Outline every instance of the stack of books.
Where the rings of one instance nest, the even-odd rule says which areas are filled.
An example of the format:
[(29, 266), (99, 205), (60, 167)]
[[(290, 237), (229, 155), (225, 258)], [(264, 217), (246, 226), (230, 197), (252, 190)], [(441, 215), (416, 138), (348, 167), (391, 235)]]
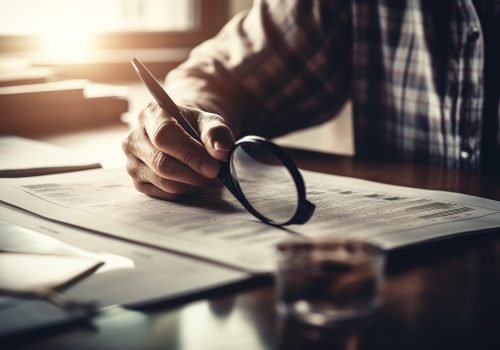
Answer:
[(87, 80), (63, 80), (53, 81), (48, 77), (38, 76), (31, 79), (25, 75), (15, 80), (11, 75), (10, 80), (0, 78), (0, 130), (0, 134), (11, 134), (31, 137), (41, 135), (60, 133), (82, 129), (102, 126), (107, 124), (119, 122), (122, 114), (128, 111), (129, 106), (126, 88), (112, 85), (93, 83)]

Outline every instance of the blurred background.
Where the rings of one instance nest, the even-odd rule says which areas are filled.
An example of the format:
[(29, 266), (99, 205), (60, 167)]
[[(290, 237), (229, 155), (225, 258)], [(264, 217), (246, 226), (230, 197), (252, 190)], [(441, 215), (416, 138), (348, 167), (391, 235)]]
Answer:
[[(226, 21), (235, 14), (250, 8), (253, 0), (19, 0), (1, 0), (0, 5), (0, 133), (10, 133), (32, 136), (47, 133), (62, 133), (86, 127), (94, 127), (115, 121), (130, 118), (150, 99), (139, 83), (129, 61), (132, 56), (141, 58), (157, 77), (163, 77), (173, 68), (185, 59), (193, 47), (216, 34)], [(342, 117), (321, 126), (287, 136), (278, 140), (282, 144), (298, 147), (345, 154), (353, 154), (350, 108), (349, 104), (342, 113)], [(57, 115), (61, 109), (65, 111), (64, 115)]]

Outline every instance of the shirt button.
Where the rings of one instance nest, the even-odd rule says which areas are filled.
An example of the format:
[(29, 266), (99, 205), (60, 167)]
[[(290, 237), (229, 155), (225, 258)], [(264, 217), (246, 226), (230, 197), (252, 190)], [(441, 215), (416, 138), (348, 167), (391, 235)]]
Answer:
[(470, 155), (471, 154), (467, 151), (464, 150), (460, 152), (460, 157), (464, 160), (465, 160), (469, 159)]
[(469, 28), (468, 34), (469, 40), (473, 41), (477, 41), (479, 39), (481, 32), (479, 28), (475, 26), (473, 26)]

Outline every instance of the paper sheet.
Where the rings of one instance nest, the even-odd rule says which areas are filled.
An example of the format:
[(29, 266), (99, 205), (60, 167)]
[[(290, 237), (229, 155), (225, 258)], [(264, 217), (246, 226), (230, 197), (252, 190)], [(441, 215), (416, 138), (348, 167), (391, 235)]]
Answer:
[(83, 158), (81, 154), (75, 154), (50, 144), (16, 136), (0, 136), (0, 177), (8, 177), (29, 176), (64, 172), (69, 171), (92, 169), (100, 167), (97, 161)]
[(43, 289), (53, 289), (65, 284), (90, 271), (97, 268), (100, 263), (87, 258), (72, 256), (63, 256), (39, 254), (11, 253), (0, 253), (0, 294), (5, 293), (12, 293), (38, 290)]
[(27, 213), (12, 209), (6, 206), (0, 206), (0, 221), (18, 223), (23, 226), (18, 233), (27, 230), (40, 236), (36, 241), (46, 241), (61, 254), (65, 254), (60, 247), (77, 247), (80, 256), (90, 256), (105, 263), (96, 272), (68, 288), (64, 289), (64, 294), (69, 298), (80, 300), (98, 300), (100, 307), (115, 305), (135, 305), (148, 304), (155, 301), (181, 297), (217, 287), (238, 282), (250, 278), (249, 274), (244, 272), (179, 255), (104, 236), (99, 234), (93, 234), (85, 230), (55, 222)]
[(71, 174), (52, 175), (43, 177), (0, 181), (0, 189), (4, 201), (46, 217), (132, 241), (209, 259), (254, 272), (270, 272), (273, 268), (273, 248), (276, 243), (297, 234), (313, 237), (357, 237), (376, 243), (384, 248), (389, 249), (445, 237), (453, 234), (484, 230), (500, 226), (500, 202), (455, 193), (423, 190), (388, 185), (356, 179), (308, 172), (303, 172), (308, 189), (308, 198), (318, 206), (312, 220), (304, 225), (296, 225), (283, 229), (268, 226), (258, 221), (245, 211), (227, 191), (220, 193), (208, 192), (181, 203), (166, 202), (148, 197), (135, 191), (124, 170), (105, 170), (101, 169)]
[[(3, 203), (0, 208), (0, 232), (12, 236), (2, 248), (11, 251), (19, 249), (23, 251), (34, 251), (40, 254), (52, 253), (88, 256), (96, 257), (105, 263), (97, 271), (65, 289), (62, 293), (68, 298), (81, 301), (96, 300), (101, 308), (116, 305), (132, 306), (136, 307), (162, 301), (185, 297), (193, 294), (244, 281), (251, 277), (248, 273), (175, 254), (108, 237), (98, 234), (93, 234), (86, 230), (47, 220), (43, 218), (11, 208)], [(72, 322), (78, 319), (77, 315), (71, 315), (45, 301), (19, 299), (0, 296), (0, 320), (9, 320), (9, 322), (0, 322), (0, 338), (36, 328)], [(25, 241), (34, 242), (35, 234), (37, 248)]]
[(319, 209), (308, 224), (296, 229), (307, 235), (318, 237), (346, 237), (362, 239), (376, 244), (385, 249), (394, 249), (431, 240), (444, 238), (450, 235), (479, 231), (500, 227), (500, 202), (483, 198), (450, 192), (426, 190), (407, 187), (390, 185), (352, 178), (305, 172), (310, 196)]

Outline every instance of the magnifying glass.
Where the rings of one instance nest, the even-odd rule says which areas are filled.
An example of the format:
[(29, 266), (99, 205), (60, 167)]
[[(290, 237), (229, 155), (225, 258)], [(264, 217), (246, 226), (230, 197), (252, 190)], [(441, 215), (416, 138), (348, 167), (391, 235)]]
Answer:
[(247, 210), (262, 221), (275, 225), (300, 224), (307, 222), (314, 212), (315, 206), (306, 199), (305, 185), (300, 173), (290, 157), (280, 147), (265, 139), (257, 136), (246, 136), (236, 142), (229, 155), (227, 162), (223, 162), (219, 178)]
[[(278, 226), (292, 224), (302, 224), (308, 221), (314, 212), (315, 205), (307, 200), (304, 182), (297, 167), (289, 156), (278, 146), (262, 137), (254, 136), (246, 136), (236, 142), (229, 154), (228, 161), (222, 162), (218, 178), (247, 210), (256, 217), (266, 223)], [(145, 66), (134, 57), (131, 62), (137, 73), (159, 105), (173, 116), (186, 131), (193, 137), (201, 142), (200, 136), (183, 115), (181, 111)]]

